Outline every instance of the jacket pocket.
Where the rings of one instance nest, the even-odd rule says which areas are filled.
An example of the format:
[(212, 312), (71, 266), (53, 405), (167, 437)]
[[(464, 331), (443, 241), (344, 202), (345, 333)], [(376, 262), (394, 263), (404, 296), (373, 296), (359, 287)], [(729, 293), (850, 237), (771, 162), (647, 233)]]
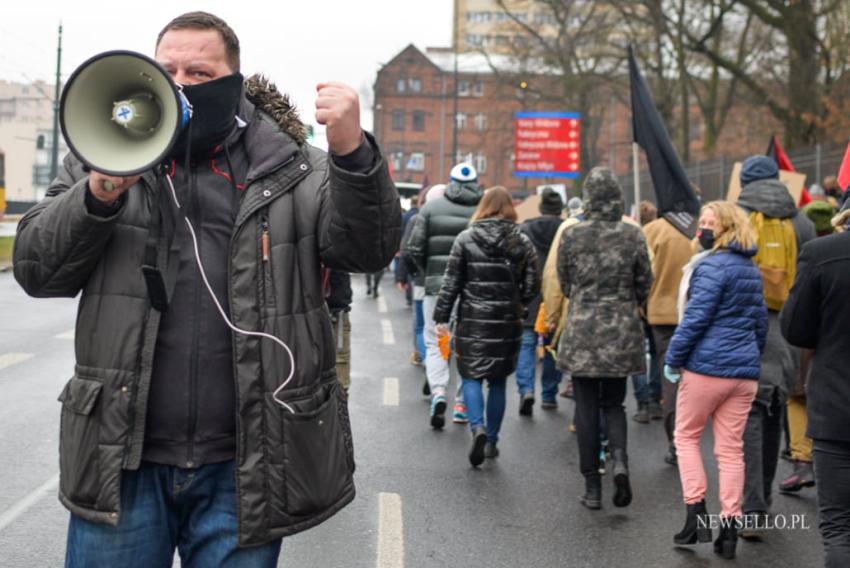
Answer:
[(76, 376), (69, 380), (58, 399), (62, 404), (60, 427), (60, 490), (65, 497), (79, 505), (93, 507), (96, 502), (100, 488), (100, 478), (98, 465), (99, 437), (99, 422), (95, 410), (103, 385), (99, 381), (80, 378)]
[(345, 440), (351, 435), (346, 416), (340, 410), (343, 401), (339, 393), (341, 386), (336, 381), (322, 385), (314, 395), (289, 403), (297, 410), (294, 414), (284, 409), (280, 409), (281, 418), (284, 470), (285, 513), (292, 516), (302, 516), (315, 514), (324, 510), (339, 500), (350, 485), (353, 471), (353, 460), (349, 454), (350, 443)]

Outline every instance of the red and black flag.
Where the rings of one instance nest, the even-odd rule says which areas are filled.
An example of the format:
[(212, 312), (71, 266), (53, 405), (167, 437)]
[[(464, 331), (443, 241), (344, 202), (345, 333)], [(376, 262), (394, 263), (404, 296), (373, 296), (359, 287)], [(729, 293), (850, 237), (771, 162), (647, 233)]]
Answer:
[[(797, 172), (792, 163), (775, 135), (772, 135), (769, 144), (766, 155), (771, 158), (776, 162), (779, 169), (793, 172)], [(805, 186), (802, 191), (798, 207), (802, 207), (813, 201)]]
[(850, 187), (850, 145), (848, 145), (846, 152), (839, 169), (837, 180), (841, 191), (847, 191), (848, 187)]
[(675, 151), (655, 105), (649, 90), (642, 76), (635, 58), (633, 47), (629, 45), (629, 68), (632, 112), (632, 124), (634, 141), (645, 151), (657, 200), (658, 214), (666, 219), (681, 232), (690, 238), (695, 236), (697, 219), (701, 206), (682, 164)]

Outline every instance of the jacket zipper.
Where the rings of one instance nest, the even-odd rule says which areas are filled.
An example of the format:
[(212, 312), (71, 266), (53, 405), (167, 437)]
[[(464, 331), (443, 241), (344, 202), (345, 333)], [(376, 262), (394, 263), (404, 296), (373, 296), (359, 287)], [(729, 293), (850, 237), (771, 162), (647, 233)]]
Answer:
[(273, 305), (275, 304), (270, 255), (271, 250), (270, 235), (270, 228), (267, 213), (264, 212), (260, 217), (260, 233), (261, 285), (261, 295), (264, 305)]
[[(194, 308), (193, 327), (190, 362), (188, 408), (187, 441), (187, 455), (186, 468), (194, 467), (194, 440), (197, 423), (198, 412), (197, 407), (197, 393), (199, 358), (199, 343), (201, 308), (201, 279), (197, 276), (194, 280), (194, 295), (193, 300)], [(196, 184), (196, 167), (192, 164), (190, 172), (190, 189), (192, 205), (193, 221), (198, 241), (198, 253), (202, 256), (202, 221), (199, 197)]]

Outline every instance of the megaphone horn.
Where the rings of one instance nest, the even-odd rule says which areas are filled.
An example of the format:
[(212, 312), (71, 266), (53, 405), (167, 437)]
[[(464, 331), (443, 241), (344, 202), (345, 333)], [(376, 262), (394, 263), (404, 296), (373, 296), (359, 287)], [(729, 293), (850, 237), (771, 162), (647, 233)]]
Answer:
[(107, 51), (94, 56), (78, 67), (71, 75), (62, 93), (60, 105), (60, 121), (62, 132), (71, 151), (90, 169), (109, 175), (124, 176), (140, 174), (164, 161), (191, 115), (191, 107), (179, 88), (159, 64), (145, 55), (130, 51)]

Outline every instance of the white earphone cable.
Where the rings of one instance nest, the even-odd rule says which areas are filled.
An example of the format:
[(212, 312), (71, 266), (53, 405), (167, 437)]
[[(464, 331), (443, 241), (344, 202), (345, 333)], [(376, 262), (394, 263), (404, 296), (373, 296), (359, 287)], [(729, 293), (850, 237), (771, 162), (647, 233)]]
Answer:
[[(293, 354), (289, 346), (277, 337), (263, 332), (249, 331), (238, 328), (231, 322), (216, 296), (207, 278), (200, 256), (197, 237), (188, 216), (184, 216), (190, 235), (193, 241), (194, 252), (200, 274), (208, 292), (225, 322), (234, 332), (248, 336), (253, 336), (272, 340), (283, 348), (288, 356), (290, 363), (290, 371), (288, 376), (272, 395), (275, 401), (292, 414), (296, 411), (288, 404), (278, 398), (279, 393), (284, 389), (294, 376), (295, 363)], [(173, 183), (169, 175), (165, 175), (176, 207), (181, 208)]]

